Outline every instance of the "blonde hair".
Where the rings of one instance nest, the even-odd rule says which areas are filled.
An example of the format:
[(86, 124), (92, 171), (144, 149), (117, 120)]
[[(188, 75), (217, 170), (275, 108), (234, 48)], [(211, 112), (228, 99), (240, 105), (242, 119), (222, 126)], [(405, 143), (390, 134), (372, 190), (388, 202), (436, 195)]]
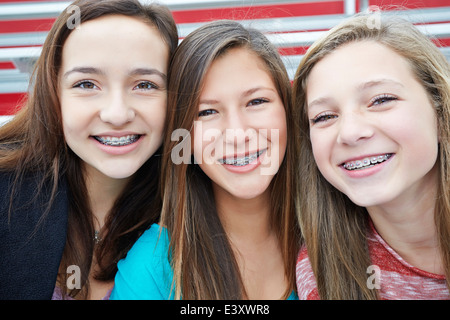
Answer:
[(324, 179), (315, 164), (310, 141), (306, 103), (307, 99), (306, 92), (308, 76), (316, 64), (324, 57), (342, 45), (358, 41), (375, 41), (386, 46), (402, 56), (409, 63), (414, 74), (426, 90), (434, 107), (438, 121), (439, 135), (439, 150), (438, 163), (440, 176), (435, 211), (435, 221), (448, 287), (450, 287), (450, 112), (450, 69), (448, 61), (430, 39), (409, 22), (395, 15), (388, 16), (378, 11), (377, 24), (373, 24), (374, 15), (365, 13), (357, 14), (333, 28), (321, 39), (312, 45), (306, 53), (297, 70), (293, 86), (294, 105), (300, 117), (300, 144), (299, 191), (297, 201), (299, 205), (298, 218), (307, 247), (309, 257), (317, 282), (319, 295), (323, 299), (378, 299), (377, 291), (368, 289), (366, 285), (367, 276), (366, 269), (371, 264), (367, 244), (368, 215), (366, 209), (356, 205)]

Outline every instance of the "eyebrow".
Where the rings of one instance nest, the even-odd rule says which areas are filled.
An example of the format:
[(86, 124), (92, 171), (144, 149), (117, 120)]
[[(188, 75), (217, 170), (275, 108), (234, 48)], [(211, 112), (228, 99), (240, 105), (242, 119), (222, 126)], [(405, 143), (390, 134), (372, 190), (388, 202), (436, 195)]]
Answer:
[[(244, 98), (260, 90), (266, 90), (275, 91), (275, 92), (277, 91), (269, 87), (257, 86), (259, 87), (252, 88), (243, 92), (241, 95), (242, 98)], [(203, 99), (199, 101), (199, 104), (203, 104), (212, 105), (219, 103), (219, 101), (214, 99)]]
[(322, 97), (314, 100), (310, 103), (307, 105), (307, 109), (309, 110), (313, 107), (317, 105), (326, 104), (333, 99), (329, 98), (330, 97)]
[(165, 82), (167, 78), (167, 75), (164, 73), (154, 68), (136, 68), (129, 73), (129, 75), (133, 76), (142, 75), (155, 75), (153, 74), (160, 76)]
[[(66, 78), (71, 74), (74, 73), (81, 73), (90, 74), (105, 75), (105, 72), (98, 68), (92, 67), (76, 67), (64, 73), (63, 77)], [(164, 73), (154, 68), (137, 68), (132, 70), (129, 74), (130, 76), (147, 75), (151, 75), (155, 74), (159, 76), (165, 81), (166, 81), (167, 77)]]
[(259, 86), (259, 87), (252, 88), (244, 92), (243, 91), (242, 97), (245, 97), (250, 95), (256, 92), (262, 90), (264, 90), (277, 91), (273, 89), (268, 87)]
[[(357, 91), (361, 91), (369, 89), (377, 86), (384, 85), (394, 85), (399, 87), (404, 88), (403, 84), (395, 80), (391, 79), (384, 78), (382, 79), (378, 79), (367, 81), (362, 83), (357, 86)], [(317, 105), (325, 104), (329, 103), (332, 99), (329, 97), (321, 97), (314, 100), (306, 106), (309, 109)]]
[(376, 86), (388, 84), (389, 85), (395, 85), (400, 87), (404, 87), (405, 86), (401, 83), (395, 80), (391, 79), (384, 78), (382, 79), (377, 79), (368, 81), (363, 83), (358, 86), (358, 89), (361, 90), (368, 89)]
[(103, 75), (104, 75), (104, 72), (101, 70), (97, 68), (93, 67), (76, 67), (64, 73), (63, 78), (67, 78), (70, 74), (75, 73), (96, 74)]

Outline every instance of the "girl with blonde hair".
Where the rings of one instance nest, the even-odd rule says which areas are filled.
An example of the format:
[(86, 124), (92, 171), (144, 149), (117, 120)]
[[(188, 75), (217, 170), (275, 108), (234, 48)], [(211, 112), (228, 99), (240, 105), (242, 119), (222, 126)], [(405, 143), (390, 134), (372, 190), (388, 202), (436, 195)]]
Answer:
[(358, 14), (330, 30), (326, 35), (311, 46), (301, 62), (294, 80), (294, 103), (298, 110), (302, 128), (299, 176), (298, 217), (306, 244), (299, 256), (297, 264), (297, 285), (300, 299), (449, 299), (450, 282), (450, 69), (448, 61), (431, 40), (410, 23), (396, 16), (377, 14)]

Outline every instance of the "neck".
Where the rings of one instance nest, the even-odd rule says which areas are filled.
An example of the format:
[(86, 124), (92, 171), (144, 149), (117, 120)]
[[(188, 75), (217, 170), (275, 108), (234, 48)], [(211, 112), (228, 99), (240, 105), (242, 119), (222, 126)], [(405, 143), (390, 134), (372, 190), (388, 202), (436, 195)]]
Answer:
[(215, 188), (214, 192), (218, 214), (234, 252), (245, 290), (244, 297), (250, 299), (279, 299), (283, 297), (289, 287), (283, 258), (280, 247), (279, 240), (271, 222), (270, 190), (266, 190), (264, 193), (253, 199), (243, 199), (237, 198), (223, 191)]
[(422, 186), (421, 190), (415, 193), (407, 199), (397, 199), (386, 205), (369, 207), (367, 209), (377, 231), (386, 242), (405, 260), (412, 265), (425, 271), (439, 274), (443, 274), (443, 267), (438, 242), (434, 215), (437, 192), (436, 184), (431, 184), (426, 186)]
[(255, 198), (251, 199), (243, 199), (237, 198), (225, 191), (214, 188), (215, 200), (219, 217), (224, 228), (231, 242), (236, 245), (243, 242), (260, 242), (266, 239), (273, 233), (270, 225), (270, 209), (269, 192), (267, 191)]
[(104, 175), (95, 169), (91, 168), (86, 170), (86, 183), (87, 193), (89, 197), (89, 203), (93, 214), (95, 230), (98, 230), (102, 228), (112, 207), (127, 183), (128, 179), (116, 179), (108, 177)]

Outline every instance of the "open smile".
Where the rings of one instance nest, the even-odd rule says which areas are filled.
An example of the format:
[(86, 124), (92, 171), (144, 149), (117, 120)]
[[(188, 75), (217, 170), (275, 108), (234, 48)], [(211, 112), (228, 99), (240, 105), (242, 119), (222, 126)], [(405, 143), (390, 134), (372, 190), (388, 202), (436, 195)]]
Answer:
[(231, 157), (226, 157), (218, 160), (219, 163), (228, 165), (239, 166), (245, 166), (253, 162), (264, 153), (267, 149), (263, 149), (265, 150), (260, 150), (242, 157), (233, 156)]
[(135, 134), (132, 134), (128, 135), (119, 137), (107, 136), (93, 136), (97, 141), (104, 145), (111, 146), (117, 146), (117, 147), (129, 145), (135, 142), (140, 139), (141, 135)]
[(366, 157), (361, 159), (349, 161), (342, 163), (341, 165), (344, 169), (349, 170), (360, 170), (369, 168), (377, 165), (386, 161), (391, 158), (393, 154), (392, 153), (388, 153), (388, 154)]

